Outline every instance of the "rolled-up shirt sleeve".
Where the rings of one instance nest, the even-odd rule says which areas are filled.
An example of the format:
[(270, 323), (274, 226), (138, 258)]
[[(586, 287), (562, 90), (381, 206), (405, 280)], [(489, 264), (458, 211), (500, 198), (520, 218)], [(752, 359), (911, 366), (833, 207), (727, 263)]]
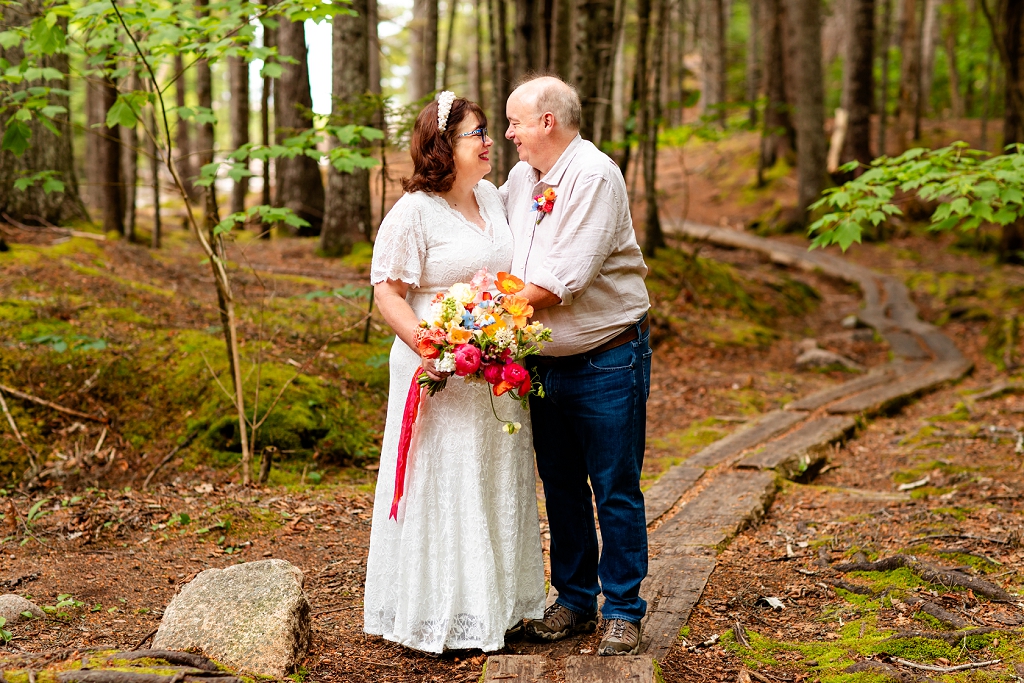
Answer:
[[(571, 305), (572, 301), (582, 295), (598, 275), (616, 243), (615, 225), (619, 209), (615, 193), (608, 178), (596, 175), (581, 178), (566, 199), (567, 203), (562, 208), (561, 222), (541, 268), (531, 269), (530, 278), (532, 283), (553, 293), (561, 299), (561, 305)], [(542, 220), (537, 229), (542, 231), (545, 227)]]

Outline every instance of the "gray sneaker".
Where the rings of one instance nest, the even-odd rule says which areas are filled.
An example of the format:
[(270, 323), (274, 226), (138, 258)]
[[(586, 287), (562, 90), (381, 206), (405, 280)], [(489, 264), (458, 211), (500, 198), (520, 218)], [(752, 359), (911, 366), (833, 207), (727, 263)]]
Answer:
[(642, 637), (642, 629), (640, 625), (621, 619), (612, 619), (606, 623), (604, 635), (597, 652), (603, 656), (608, 655), (612, 656), (619, 655), (637, 655), (639, 651)]
[(591, 632), (595, 631), (597, 627), (597, 617), (596, 613), (588, 615), (579, 614), (559, 604), (555, 603), (545, 610), (543, 618), (538, 620), (534, 619), (528, 620), (526, 624), (527, 634), (532, 638), (547, 641), (555, 641), (560, 640), (576, 633)]

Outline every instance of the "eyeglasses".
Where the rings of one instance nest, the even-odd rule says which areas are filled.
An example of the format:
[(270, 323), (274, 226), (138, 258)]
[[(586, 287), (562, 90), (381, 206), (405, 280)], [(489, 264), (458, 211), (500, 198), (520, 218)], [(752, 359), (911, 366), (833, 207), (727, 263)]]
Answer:
[(481, 127), (472, 131), (460, 134), (458, 137), (480, 136), (481, 142), (486, 143), (487, 127)]

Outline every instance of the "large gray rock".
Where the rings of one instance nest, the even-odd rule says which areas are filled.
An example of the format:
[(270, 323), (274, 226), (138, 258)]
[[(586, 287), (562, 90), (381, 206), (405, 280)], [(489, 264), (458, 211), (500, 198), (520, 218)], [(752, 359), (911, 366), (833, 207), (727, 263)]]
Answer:
[(309, 649), (311, 629), (310, 605), (303, 590), (304, 578), (301, 571), (284, 560), (270, 559), (203, 571), (192, 581), (184, 586), (167, 607), (152, 645), (153, 649), (186, 650), (196, 649), (230, 667), (251, 673), (281, 678), (294, 671)]
[(0, 616), (5, 619), (7, 625), (11, 625), (26, 619), (22, 614), (24, 612), (30, 612), (33, 618), (41, 618), (45, 616), (44, 612), (36, 605), (32, 602), (15, 594), (5, 594), (0, 596)]

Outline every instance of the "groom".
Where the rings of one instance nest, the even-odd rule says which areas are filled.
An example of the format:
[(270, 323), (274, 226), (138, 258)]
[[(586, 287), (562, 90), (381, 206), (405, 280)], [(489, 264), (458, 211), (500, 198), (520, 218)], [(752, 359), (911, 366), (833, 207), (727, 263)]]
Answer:
[[(645, 446), (646, 404), (650, 383), (649, 300), (644, 281), (647, 269), (633, 231), (624, 179), (613, 161), (580, 135), (581, 104), (575, 89), (555, 77), (537, 77), (520, 84), (507, 100), (507, 138), (515, 142), (520, 160), (501, 189), (515, 241), (512, 272), (528, 283), (523, 292), (537, 312), (536, 319), (551, 327), (554, 337), (534, 363), (547, 396), (530, 398), (537, 467), (543, 482), (551, 536), (551, 581), (559, 597), (540, 619), (527, 622), (528, 635), (548, 642), (597, 629), (597, 594), (604, 592), (602, 655), (637, 654), (646, 604), (638, 594), (648, 566), (646, 523), (640, 477)], [(599, 557), (592, 502), (592, 489), (604, 545)]]

